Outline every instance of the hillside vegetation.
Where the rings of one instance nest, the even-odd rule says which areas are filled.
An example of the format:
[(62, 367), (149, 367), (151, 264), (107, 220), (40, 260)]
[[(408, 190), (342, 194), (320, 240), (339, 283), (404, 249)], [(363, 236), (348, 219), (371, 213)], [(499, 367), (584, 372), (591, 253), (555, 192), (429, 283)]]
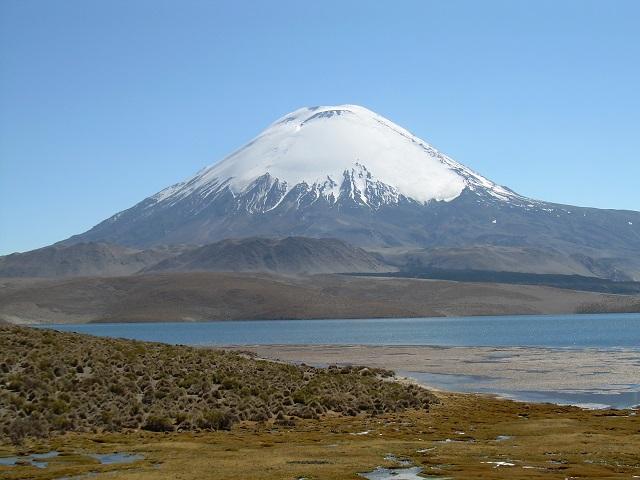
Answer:
[(273, 422), (283, 425), (293, 425), (297, 418), (309, 419), (335, 415), (379, 414), (414, 409), (427, 410), (434, 397), (425, 389), (384, 380), (393, 374), (385, 370), (354, 367), (318, 369), (259, 360), (242, 354), (216, 350), (114, 339), (11, 326), (0, 326), (0, 437), (19, 443), (26, 436), (47, 436), (56, 432), (79, 431), (117, 431), (140, 428), (155, 431), (228, 429), (240, 421)]

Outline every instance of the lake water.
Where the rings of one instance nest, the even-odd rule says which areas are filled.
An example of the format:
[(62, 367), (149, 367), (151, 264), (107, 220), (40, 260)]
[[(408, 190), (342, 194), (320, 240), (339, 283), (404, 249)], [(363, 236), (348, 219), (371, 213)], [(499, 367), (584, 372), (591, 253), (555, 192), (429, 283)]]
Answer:
[(315, 344), (414, 345), (467, 346), (532, 346), (562, 348), (640, 348), (640, 314), (607, 314), (599, 315), (516, 316), (448, 318), (390, 319), (223, 321), (199, 323), (105, 323), (70, 325), (49, 325), (44, 327), (95, 335), (190, 345)]
[[(609, 314), (603, 315), (517, 316), (450, 318), (331, 320), (224, 321), (200, 323), (114, 323), (67, 325), (50, 325), (41, 327), (103, 336), (198, 346), (296, 344), (337, 345), (411, 345), (508, 347), (515, 346), (577, 349), (586, 348), (609, 349), (640, 349), (640, 314)], [(512, 390), (496, 387), (487, 378), (422, 372), (401, 372), (426, 385), (451, 391), (492, 393), (520, 400), (579, 405), (591, 408), (626, 408), (640, 404), (640, 384), (604, 386), (600, 389), (581, 392), (556, 390), (552, 391)]]
[(620, 385), (610, 385), (602, 389), (591, 389), (583, 391), (561, 390), (530, 390), (506, 389), (493, 385), (495, 379), (479, 376), (473, 376), (454, 374), (440, 374), (421, 372), (396, 372), (404, 376), (411, 377), (420, 383), (444, 390), (466, 393), (483, 393), (494, 394), (507, 398), (523, 401), (541, 403), (553, 403), (563, 405), (572, 405), (590, 409), (599, 409), (612, 408), (623, 409), (640, 405), (640, 384), (631, 384), (622, 386), (628, 391), (613, 391), (609, 390), (614, 387), (620, 388)]

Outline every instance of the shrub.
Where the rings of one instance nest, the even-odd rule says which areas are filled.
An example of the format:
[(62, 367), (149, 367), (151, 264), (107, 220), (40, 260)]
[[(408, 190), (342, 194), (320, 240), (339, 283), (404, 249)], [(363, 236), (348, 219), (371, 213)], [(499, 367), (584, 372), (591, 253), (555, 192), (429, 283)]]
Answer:
[(35, 416), (32, 416), (27, 418), (18, 418), (13, 421), (9, 427), (9, 438), (14, 445), (21, 445), (26, 437), (45, 437), (49, 428), (46, 422)]
[(233, 415), (229, 412), (216, 409), (214, 410), (210, 410), (204, 413), (197, 423), (199, 428), (210, 430), (230, 430), (235, 420)]
[(150, 415), (147, 419), (145, 423), (142, 428), (145, 430), (157, 432), (169, 432), (174, 430), (173, 422), (168, 417), (160, 415)]

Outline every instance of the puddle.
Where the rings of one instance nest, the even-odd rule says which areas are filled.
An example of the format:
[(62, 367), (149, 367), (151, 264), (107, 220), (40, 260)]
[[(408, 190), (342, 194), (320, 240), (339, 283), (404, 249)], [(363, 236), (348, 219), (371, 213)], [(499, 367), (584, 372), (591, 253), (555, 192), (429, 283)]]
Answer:
[[(34, 454), (22, 456), (0, 457), (0, 466), (31, 466), (44, 469), (48, 467), (46, 460), (59, 456), (59, 451), (51, 451), (46, 453)], [(97, 459), (102, 465), (121, 464), (132, 463), (136, 461), (144, 459), (144, 455), (118, 452), (117, 453), (99, 454), (84, 454), (90, 457)]]
[(424, 480), (425, 477), (417, 475), (424, 470), (420, 467), (405, 468), (391, 469), (382, 467), (378, 467), (369, 473), (359, 473), (359, 475), (369, 480)]
[(11, 457), (4, 457), (0, 458), (0, 466), (12, 466), (16, 465), (16, 463), (22, 459), (29, 459), (27, 460), (30, 464), (30, 458), (28, 457), (20, 457), (15, 456)]
[(43, 469), (48, 466), (48, 462), (42, 461), (48, 459), (53, 458), (59, 455), (59, 452), (55, 451), (51, 451), (45, 453), (20, 456), (0, 457), (0, 466), (31, 466)]
[(513, 436), (507, 435), (498, 435), (495, 439), (495, 441), (505, 441), (509, 440), (513, 438)]
[(392, 453), (389, 453), (384, 456), (384, 460), (398, 463), (402, 468), (388, 468), (380, 466), (376, 467), (373, 471), (364, 473), (358, 473), (358, 475), (367, 479), (368, 480), (424, 480), (425, 478), (429, 478), (433, 480), (448, 480), (448, 477), (432, 476), (425, 477), (420, 475), (418, 475), (424, 471), (423, 467), (411, 466), (413, 463), (410, 459), (399, 457)]
[(121, 464), (132, 463), (136, 461), (144, 459), (144, 455), (118, 452), (119, 453), (97, 454), (89, 454), (87, 455), (98, 460), (102, 465)]

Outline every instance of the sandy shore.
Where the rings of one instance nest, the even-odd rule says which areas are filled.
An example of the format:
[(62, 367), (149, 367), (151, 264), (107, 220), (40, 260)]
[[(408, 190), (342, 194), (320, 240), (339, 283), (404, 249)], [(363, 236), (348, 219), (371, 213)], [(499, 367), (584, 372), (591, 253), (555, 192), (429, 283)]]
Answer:
[[(441, 347), (419, 346), (372, 346), (350, 345), (345, 346), (325, 345), (256, 345), (235, 348), (253, 351), (261, 357), (291, 362), (303, 362), (313, 365), (336, 364), (359, 364), (391, 369), (397, 372), (414, 372), (441, 375), (459, 375), (476, 377), (480, 380), (489, 382), (496, 391), (533, 391), (596, 392), (612, 394), (638, 392), (640, 381), (640, 352), (628, 349), (612, 350), (584, 349), (579, 350), (519, 347)], [(421, 382), (429, 384), (428, 379)]]

